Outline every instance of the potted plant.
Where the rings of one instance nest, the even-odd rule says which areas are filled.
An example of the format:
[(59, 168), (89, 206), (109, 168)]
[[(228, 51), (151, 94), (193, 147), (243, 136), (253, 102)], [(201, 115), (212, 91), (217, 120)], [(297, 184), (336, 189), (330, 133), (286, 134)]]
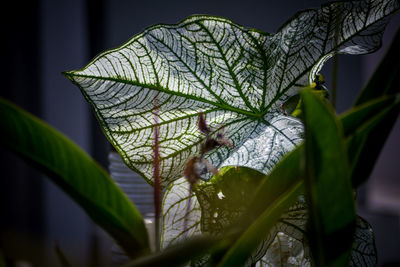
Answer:
[(326, 61), (336, 54), (362, 54), (372, 52), (379, 48), (381, 35), (387, 22), (399, 9), (399, 1), (364, 0), (324, 4), (320, 9), (299, 12), (281, 27), (275, 35), (239, 26), (228, 19), (210, 16), (192, 16), (175, 25), (156, 25), (135, 36), (121, 47), (102, 53), (81, 70), (65, 72), (65, 76), (77, 85), (94, 110), (105, 134), (128, 166), (153, 185), (155, 198), (156, 252), (151, 253), (146, 229), (139, 212), (101, 168), (67, 139), (41, 122), (6, 101), (1, 102), (3, 144), (44, 169), (56, 183), (79, 203), (94, 221), (106, 230), (133, 260), (128, 266), (192, 265), (245, 266), (278, 266), (282, 264), (329, 266), (358, 265), (362, 262), (370, 266), (376, 265), (373, 235), (369, 224), (356, 214), (354, 191), (368, 176), (361, 166), (375, 162), (377, 154), (365, 153), (370, 149), (379, 152), (385, 138), (379, 138), (379, 145), (372, 145), (372, 140), (390, 130), (398, 114), (399, 102), (397, 82), (398, 65), (393, 56), (399, 41), (397, 37), (380, 67), (360, 94), (353, 108), (338, 117), (326, 99), (327, 95), (319, 72)]

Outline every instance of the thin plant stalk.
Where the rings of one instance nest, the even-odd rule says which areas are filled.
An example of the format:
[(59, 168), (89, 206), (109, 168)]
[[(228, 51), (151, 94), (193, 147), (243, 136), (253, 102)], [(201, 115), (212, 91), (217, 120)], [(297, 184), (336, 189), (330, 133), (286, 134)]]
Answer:
[[(335, 110), (336, 109), (337, 93), (337, 89), (338, 69), (338, 62), (339, 58), (337, 53), (335, 53), (333, 57), (332, 74), (331, 95), (331, 103)], [(335, 24), (335, 28), (334, 37), (335, 47), (337, 46), (340, 32), (340, 28), (339, 26), (341, 19), (342, 3), (337, 3), (340, 5), (336, 12)]]
[(193, 185), (194, 184), (190, 183), (189, 190), (188, 202), (187, 203), (185, 215), (184, 220), (184, 236), (186, 239), (187, 235), (188, 223), (189, 215), (191, 208), (192, 199), (193, 191)]
[(153, 184), (154, 190), (154, 197), (155, 219), (155, 243), (156, 251), (159, 251), (160, 239), (160, 225), (161, 203), (161, 186), (160, 167), (159, 144), (159, 135), (158, 112), (159, 109), (158, 104), (158, 100), (156, 96), (155, 100), (154, 121), (155, 121), (154, 126), (154, 186)]
[(338, 70), (338, 56), (336, 53), (333, 58), (332, 75), (331, 94), (331, 102), (332, 106), (336, 109), (336, 105), (337, 89)]

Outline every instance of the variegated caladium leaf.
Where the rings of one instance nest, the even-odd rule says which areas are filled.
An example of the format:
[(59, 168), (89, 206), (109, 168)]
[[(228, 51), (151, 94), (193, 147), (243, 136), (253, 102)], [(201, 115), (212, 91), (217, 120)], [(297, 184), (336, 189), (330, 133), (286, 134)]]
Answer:
[(374, 234), (372, 228), (368, 222), (364, 219), (358, 215), (357, 221), (354, 241), (352, 251), (350, 265), (352, 267), (360, 266), (373, 267), (377, 266), (377, 252), (375, 244), (375, 239)]
[[(184, 228), (184, 219), (186, 215), (188, 200), (189, 183), (185, 178), (181, 178), (170, 184), (164, 197), (163, 210), (163, 227), (161, 248), (165, 248), (182, 241), (186, 238), (205, 233), (213, 235), (223, 234), (231, 226), (235, 224), (248, 207), (252, 195), (264, 175), (251, 169), (227, 167), (220, 170), (220, 176), (215, 176), (207, 182), (203, 182), (195, 188), (191, 203), (192, 207), (188, 216), (188, 225)], [(308, 216), (308, 209), (304, 196), (300, 196), (295, 204), (291, 206), (287, 212), (283, 213), (280, 219), (272, 228), (257, 249), (247, 261), (245, 266), (266, 266), (270, 267), (277, 266), (312, 266), (312, 261), (305, 233)], [(370, 225), (362, 217), (357, 217), (356, 228), (349, 266), (377, 266), (377, 256), (373, 231)], [(190, 264), (194, 266), (203, 266), (209, 259), (207, 255), (195, 260)]]
[[(214, 132), (224, 128), (236, 149), (222, 147), (207, 155), (208, 160), (217, 167), (230, 165), (247, 166), (267, 174), (280, 157), (301, 141), (302, 123), (284, 114), (279, 107), (290, 97), (297, 93), (301, 86), (311, 82), (324, 62), (335, 52), (346, 54), (362, 54), (372, 52), (380, 46), (382, 32), (390, 17), (399, 7), (398, 0), (362, 0), (348, 2), (337, 2), (324, 5), (319, 9), (299, 12), (280, 28), (275, 35), (245, 28), (227, 19), (209, 16), (192, 16), (175, 25), (158, 25), (149, 28), (118, 48), (102, 53), (81, 70), (65, 72), (66, 76), (79, 86), (84, 96), (92, 105), (106, 135), (129, 167), (138, 172), (151, 184), (153, 178), (154, 114), (158, 113), (159, 149), (163, 186), (181, 177), (185, 164), (190, 156), (199, 153), (199, 144), (204, 138), (197, 129), (198, 112), (203, 112)], [(339, 34), (335, 39), (335, 28)]]
[[(202, 233), (213, 235), (221, 235), (233, 225), (240, 227), (240, 221), (241, 217), (249, 207), (251, 199), (265, 175), (255, 170), (244, 167), (225, 167), (220, 170), (220, 175), (212, 177), (209, 181), (201, 183), (194, 187), (194, 193), (192, 196), (192, 208), (189, 214), (187, 214), (188, 224), (184, 228), (184, 219), (186, 214), (188, 202), (189, 182), (183, 178), (177, 180), (170, 184), (164, 196), (163, 209), (163, 216), (162, 249), (182, 241), (186, 238)], [(304, 243), (305, 238), (304, 234), (307, 217), (307, 210), (305, 204), (304, 198), (300, 197), (296, 203), (286, 212), (282, 216), (246, 263), (246, 267), (261, 261), (276, 261), (276, 259), (269, 259), (275, 250), (276, 244), (272, 246), (276, 241), (278, 234), (282, 236), (282, 240), (291, 240), (291, 243), (283, 243), (280, 245), (292, 248), (293, 243), (298, 247), (298, 243)], [(207, 256), (194, 260), (191, 264), (194, 266), (201, 266), (205, 261), (209, 260)], [(305, 249), (301, 257), (306, 261), (307, 254)]]
[[(193, 189), (190, 213), (186, 214), (189, 196), (189, 182), (184, 178), (180, 178), (169, 185), (164, 195), (163, 206), (163, 221), (162, 242), (161, 246), (164, 248), (191, 236), (202, 233), (207, 233), (213, 235), (221, 234), (225, 230), (241, 216), (248, 206), (250, 198), (265, 175), (255, 170), (243, 167), (225, 167), (220, 170), (218, 175), (212, 177), (209, 181), (196, 184)], [(186, 230), (184, 226), (184, 221), (185, 215), (188, 219), (188, 224)]]
[(313, 266), (309, 252), (309, 248), (300, 241), (288, 235), (283, 232), (278, 232), (275, 237), (265, 254), (255, 265), (257, 267), (278, 267), (282, 266), (301, 267), (308, 267)]
[[(201, 234), (201, 210), (200, 205), (195, 195), (190, 196), (193, 200), (189, 201), (189, 182), (183, 177), (172, 182), (168, 187), (164, 194), (162, 209), (163, 217), (160, 247), (163, 249), (180, 242), (187, 238)], [(190, 202), (191, 207), (187, 208)], [(187, 221), (185, 226), (185, 216)], [(187, 209), (190, 212), (187, 214)]]
[[(257, 262), (256, 266), (266, 266), (270, 267), (281, 266), (309, 266), (313, 266), (307, 243), (303, 234), (305, 230), (305, 223), (307, 219), (307, 206), (299, 202), (291, 208), (289, 212), (283, 215), (282, 220), (286, 221), (286, 223), (281, 225), (289, 225), (289, 228), (285, 231), (282, 226), (276, 226), (281, 231), (276, 234), (274, 241), (271, 243), (263, 257)], [(362, 266), (373, 267), (377, 266), (377, 251), (376, 251), (374, 234), (372, 228), (366, 220), (359, 216), (358, 215), (356, 223), (356, 230), (354, 236), (354, 240), (349, 266)], [(295, 218), (296, 222), (294, 224), (285, 220), (289, 217)], [(296, 210), (302, 214), (300, 216), (292, 211)], [(288, 231), (287, 230), (293, 228)]]

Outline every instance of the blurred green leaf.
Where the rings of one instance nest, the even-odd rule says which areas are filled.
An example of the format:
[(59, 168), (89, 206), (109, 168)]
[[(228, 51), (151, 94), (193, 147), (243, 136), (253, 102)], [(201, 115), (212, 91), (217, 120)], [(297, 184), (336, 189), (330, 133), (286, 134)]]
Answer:
[(314, 262), (318, 266), (348, 266), (355, 228), (355, 209), (349, 169), (342, 131), (332, 108), (312, 94), (310, 90), (305, 89), (302, 93), (306, 139), (305, 143), (306, 149), (306, 161), (305, 190), (310, 213), (307, 231)]
[[(397, 106), (388, 111), (388, 114), (379, 123), (379, 124), (366, 135), (356, 136), (352, 144), (352, 149), (358, 152), (357, 160), (354, 164), (352, 176), (354, 186), (357, 186), (364, 182), (370, 175), (382, 149), (390, 133), (392, 128), (398, 117), (400, 110), (400, 108), (397, 104)], [(387, 53), (364, 89), (363, 89), (355, 103), (355, 106), (359, 106), (368, 101), (386, 95), (392, 95), (400, 93), (400, 64), (397, 62), (400, 57), (400, 53), (399, 49), (400, 45), (400, 31), (398, 30)]]
[(359, 105), (353, 107), (339, 116), (343, 129), (343, 133), (346, 138), (348, 138), (352, 136), (364, 126), (362, 125), (367, 125), (373, 121), (375, 116), (382, 116), (381, 113), (385, 114), (387, 113), (386, 109), (391, 109), (391, 107), (399, 102), (399, 95), (390, 95), (388, 96), (382, 96), (368, 101)]
[(0, 145), (8, 148), (42, 171), (56, 184), (85, 210), (92, 220), (109, 233), (131, 257), (148, 252), (149, 246), (147, 232), (141, 215), (131, 202), (111, 179), (105, 170), (68, 138), (39, 119), (8, 102), (0, 98)]
[[(391, 128), (394, 122), (394, 118), (398, 116), (400, 104), (400, 98), (397, 94), (390, 96), (383, 96), (378, 99), (367, 102), (355, 107), (341, 116), (342, 120), (341, 121), (346, 135), (347, 134), (346, 144), (353, 186), (356, 187), (368, 178), (368, 175), (361, 177), (359, 173), (360, 157), (362, 161), (366, 159), (372, 160), (374, 157), (376, 160), (376, 155), (363, 155), (366, 151), (363, 149), (368, 149), (367, 142), (371, 137), (371, 133), (375, 133), (381, 130), (386, 131), (385, 126)], [(382, 146), (384, 144), (384, 140), (376, 140)], [(375, 162), (367, 162), (372, 164)], [(369, 170), (373, 169), (368, 167)]]
[(284, 212), (295, 202), (297, 198), (303, 191), (303, 186), (301, 164), (302, 147), (298, 147), (286, 156), (277, 165), (272, 172), (262, 183), (256, 192), (255, 197), (249, 206), (249, 210), (243, 217), (245, 221), (250, 225), (237, 240), (224, 256), (218, 266), (242, 266), (257, 248), (267, 237), (271, 229), (279, 219)]
[[(220, 170), (219, 176), (214, 176), (210, 181), (202, 183), (195, 188), (196, 195), (201, 207), (201, 232), (213, 235), (221, 235), (232, 232), (241, 232), (254, 222), (250, 218), (249, 210), (253, 210), (255, 206), (252, 200), (258, 188), (259, 184), (265, 180), (269, 180), (270, 177), (263, 174), (256, 170), (244, 167), (225, 167)], [(282, 220), (269, 230), (267, 228), (265, 236), (260, 236), (262, 241), (261, 244), (255, 244), (254, 249), (249, 251), (250, 255), (246, 259), (248, 264), (252, 264), (257, 262), (264, 256), (275, 237), (277, 232), (290, 229), (292, 224), (286, 224), (286, 220)], [(226, 251), (217, 251), (211, 258), (203, 257), (200, 261), (201, 263), (207, 260), (215, 264), (220, 256), (217, 255)], [(284, 214), (288, 217), (293, 217), (293, 211), (290, 215)], [(198, 261), (193, 264), (199, 266)], [(266, 197), (264, 194), (264, 202)]]
[(214, 234), (219, 234), (225, 231), (227, 227), (236, 223), (240, 217), (249, 207), (250, 202), (259, 184), (266, 176), (260, 172), (246, 167), (225, 167), (220, 170), (219, 175), (214, 176), (208, 181), (195, 186), (194, 191), (202, 209), (201, 218), (201, 229), (203, 233)]
[(227, 238), (224, 240), (215, 236), (201, 235), (203, 236), (194, 237), (184, 241), (180, 243), (175, 244), (160, 252), (155, 253), (145, 257), (140, 258), (125, 265), (124, 267), (167, 266), (182, 266), (188, 262), (192, 259), (197, 256), (202, 255), (218, 247), (224, 247), (228, 245), (229, 241)]

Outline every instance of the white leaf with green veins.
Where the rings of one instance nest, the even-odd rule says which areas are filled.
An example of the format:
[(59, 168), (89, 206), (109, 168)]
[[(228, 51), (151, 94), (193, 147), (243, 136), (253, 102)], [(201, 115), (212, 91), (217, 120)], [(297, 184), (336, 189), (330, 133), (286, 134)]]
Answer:
[[(191, 195), (191, 200), (189, 201), (189, 184), (187, 180), (183, 177), (172, 182), (164, 194), (163, 205), (162, 204), (163, 212), (163, 218), (161, 238), (161, 243), (160, 245), (162, 249), (166, 248), (171, 245), (176, 244), (185, 239), (193, 236), (201, 234), (201, 224), (200, 226), (201, 213), (200, 204), (195, 195)], [(187, 213), (189, 202), (190, 204), (189, 212)], [(185, 217), (186, 219), (186, 230), (185, 227)]]
[[(66, 72), (65, 75), (80, 87), (83, 94), (92, 105), (106, 135), (130, 168), (135, 170), (151, 183), (153, 178), (154, 114), (158, 107), (159, 141), (163, 186), (181, 177), (185, 164), (189, 157), (199, 153), (199, 143), (204, 139), (196, 127), (200, 110), (204, 113), (209, 124), (217, 130), (224, 126), (228, 136), (233, 142), (235, 149), (223, 147), (207, 155), (209, 161), (216, 166), (237, 165), (250, 167), (267, 173), (285, 152), (291, 150), (301, 139), (302, 126), (300, 122), (281, 113), (280, 107), (289, 97), (297, 93), (301, 85), (308, 84), (330, 55), (337, 49), (339, 53), (360, 54), (371, 52), (379, 47), (383, 29), (389, 18), (400, 6), (397, 0), (365, 0), (323, 5), (321, 9), (304, 11), (295, 15), (274, 35), (244, 28), (224, 18), (208, 16), (192, 16), (175, 25), (156, 25), (135, 36), (121, 47), (102, 53), (81, 70)], [(339, 34), (336, 42), (334, 32), (338, 21)], [(340, 14), (339, 19), (334, 16)]]
[[(265, 176), (261, 173), (252, 169), (227, 167), (221, 170), (219, 176), (215, 176), (207, 182), (202, 182), (194, 188), (191, 200), (193, 207), (187, 215), (189, 184), (185, 178), (181, 178), (171, 183), (165, 193), (163, 204), (163, 220), (161, 249), (181, 242), (187, 238), (204, 233), (212, 236), (224, 233), (231, 226), (236, 224), (238, 220), (248, 208), (252, 194), (257, 189), (259, 184)], [(249, 259), (244, 266), (252, 266), (256, 263), (260, 266), (281, 266), (285, 254), (284, 249), (293, 249), (293, 256), (284, 259), (304, 263), (309, 261), (308, 248), (303, 247), (304, 235), (308, 213), (303, 196), (299, 200), (284, 213)], [(191, 266), (201, 266), (210, 259), (206, 256), (191, 262)], [(186, 230), (184, 226), (185, 215), (187, 219)], [(296, 266), (304, 266), (298, 264)]]

